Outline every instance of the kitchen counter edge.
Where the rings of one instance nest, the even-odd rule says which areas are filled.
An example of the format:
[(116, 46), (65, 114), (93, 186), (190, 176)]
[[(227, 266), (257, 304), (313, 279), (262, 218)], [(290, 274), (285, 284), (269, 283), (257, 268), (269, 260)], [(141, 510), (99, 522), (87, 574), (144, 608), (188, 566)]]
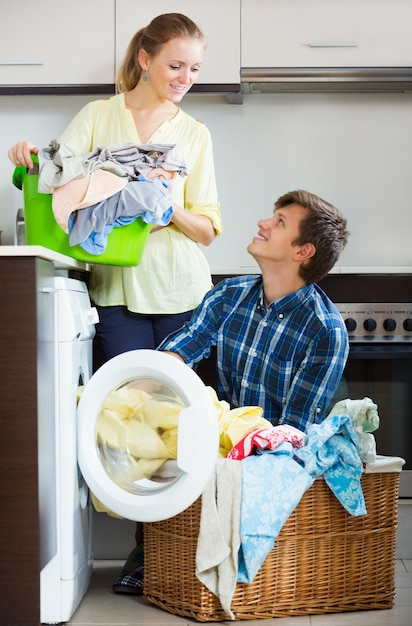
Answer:
[(85, 271), (90, 271), (90, 265), (44, 247), (35, 245), (5, 245), (0, 247), (0, 257), (38, 257), (53, 262), (57, 270), (58, 269), (69, 269)]

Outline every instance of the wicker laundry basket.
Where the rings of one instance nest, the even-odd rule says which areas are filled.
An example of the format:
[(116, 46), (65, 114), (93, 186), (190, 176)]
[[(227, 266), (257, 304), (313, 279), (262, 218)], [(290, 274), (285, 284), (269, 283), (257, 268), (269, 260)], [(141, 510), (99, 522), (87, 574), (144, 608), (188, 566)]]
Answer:
[[(360, 517), (350, 516), (340, 504), (323, 479), (318, 479), (306, 493), (284, 526), (264, 564), (251, 584), (237, 583), (231, 607), (236, 620), (325, 613), (392, 608), (395, 595), (395, 560), (399, 472), (362, 474), (362, 485), (368, 514)], [(171, 613), (201, 621), (222, 621), (230, 619), (221, 607), (219, 600), (196, 578), (195, 561), (201, 509), (201, 498), (182, 513), (168, 520), (144, 524), (145, 562), (144, 595), (149, 601)]]

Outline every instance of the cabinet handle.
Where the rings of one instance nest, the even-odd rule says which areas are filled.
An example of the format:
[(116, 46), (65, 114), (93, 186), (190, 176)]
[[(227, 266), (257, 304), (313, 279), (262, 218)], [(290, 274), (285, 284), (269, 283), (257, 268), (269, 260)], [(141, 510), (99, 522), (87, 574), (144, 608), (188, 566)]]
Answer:
[(356, 43), (345, 42), (337, 43), (329, 43), (316, 42), (312, 43), (309, 43), (308, 46), (314, 48), (320, 48), (339, 47), (356, 47), (359, 45)]
[(0, 65), (3, 66), (17, 66), (36, 65), (44, 65), (44, 62), (40, 61), (1, 61), (0, 59)]

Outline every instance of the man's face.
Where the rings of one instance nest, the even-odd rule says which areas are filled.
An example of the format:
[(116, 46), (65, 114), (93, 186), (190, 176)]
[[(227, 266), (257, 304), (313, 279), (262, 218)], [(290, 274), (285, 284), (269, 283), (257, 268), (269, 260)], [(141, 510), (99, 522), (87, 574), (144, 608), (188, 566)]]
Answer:
[(248, 251), (257, 261), (266, 260), (278, 262), (286, 262), (292, 259), (300, 247), (292, 244), (300, 235), (299, 225), (301, 221), (309, 214), (307, 209), (297, 204), (292, 204), (275, 211), (273, 217), (258, 221), (259, 230), (257, 235), (252, 240), (247, 249)]

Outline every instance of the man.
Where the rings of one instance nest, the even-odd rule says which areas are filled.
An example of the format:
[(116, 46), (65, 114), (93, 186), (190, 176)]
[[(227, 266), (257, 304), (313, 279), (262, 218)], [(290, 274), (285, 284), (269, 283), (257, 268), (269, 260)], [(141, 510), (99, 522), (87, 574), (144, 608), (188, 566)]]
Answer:
[(220, 400), (226, 400), (232, 408), (251, 405), (262, 407), (264, 417), (274, 425), (287, 424), (305, 432), (308, 424), (322, 422), (340, 380), (348, 353), (347, 331), (339, 312), (326, 295), (315, 283), (325, 276), (334, 265), (347, 241), (346, 220), (334, 206), (309, 192), (298, 190), (282, 195), (274, 204), (274, 216), (258, 222), (258, 232), (247, 248), (259, 265), (262, 276), (240, 276), (223, 280), (206, 295), (188, 323), (165, 339), (159, 348), (180, 357), (186, 364), (192, 365), (209, 356), (212, 345), (217, 347), (217, 392)]

